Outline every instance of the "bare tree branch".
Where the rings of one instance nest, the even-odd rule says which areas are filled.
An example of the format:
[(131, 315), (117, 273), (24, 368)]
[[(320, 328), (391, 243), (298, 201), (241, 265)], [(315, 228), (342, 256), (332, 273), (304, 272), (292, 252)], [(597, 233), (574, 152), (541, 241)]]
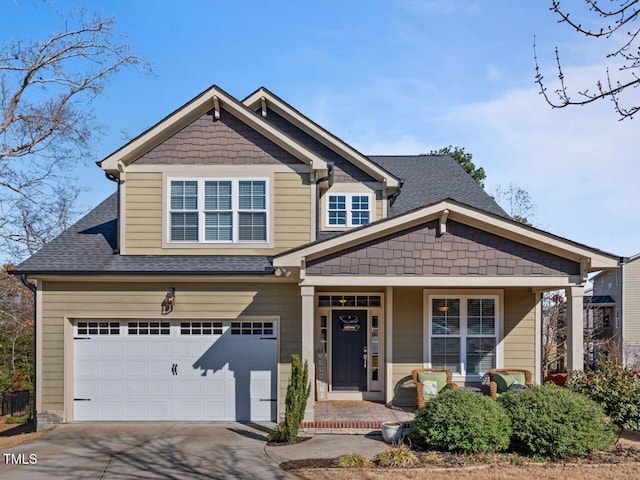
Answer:
[(539, 61), (535, 39), (533, 43), (535, 67), (535, 82), (538, 86), (541, 94), (549, 105), (555, 108), (564, 108), (570, 106), (585, 105), (608, 98), (621, 119), (632, 118), (640, 109), (640, 105), (627, 105), (620, 96), (630, 88), (640, 86), (640, 76), (633, 70), (640, 69), (640, 48), (636, 43), (640, 34), (640, 28), (632, 25), (640, 17), (640, 0), (608, 0), (612, 8), (602, 8), (600, 0), (585, 0), (588, 12), (595, 15), (596, 21), (605, 25), (600, 27), (586, 26), (574, 20), (570, 13), (562, 8), (560, 0), (552, 0), (550, 9), (561, 17), (558, 23), (566, 23), (579, 33), (589, 38), (613, 39), (615, 35), (625, 35), (620, 46), (607, 55), (608, 58), (620, 58), (624, 63), (616, 68), (621, 72), (627, 72), (630, 76), (624, 80), (616, 80), (612, 78), (609, 67), (607, 68), (605, 81), (597, 80), (593, 90), (577, 90), (575, 99), (571, 96), (561, 64), (559, 49), (554, 49), (557, 68), (557, 77), (560, 85), (551, 96), (546, 88)]
[[(4, 221), (1, 226), (0, 238), (10, 243), (17, 243), (31, 253), (51, 238), (51, 232), (60, 233), (58, 220), (63, 213), (50, 211), (47, 207), (58, 202), (72, 200), (78, 195), (72, 191), (62, 192), (61, 187), (70, 188), (65, 182), (69, 177), (70, 167), (91, 157), (90, 146), (97, 129), (92, 111), (89, 107), (91, 100), (102, 93), (106, 84), (121, 69), (129, 67), (149, 69), (147, 62), (131, 52), (129, 45), (114, 30), (115, 20), (81, 12), (76, 16), (63, 17), (63, 27), (43, 40), (10, 42), (0, 48), (0, 197)], [(51, 215), (48, 229), (43, 225), (47, 217), (38, 211), (38, 205), (41, 211)], [(67, 213), (73, 209), (68, 205)]]

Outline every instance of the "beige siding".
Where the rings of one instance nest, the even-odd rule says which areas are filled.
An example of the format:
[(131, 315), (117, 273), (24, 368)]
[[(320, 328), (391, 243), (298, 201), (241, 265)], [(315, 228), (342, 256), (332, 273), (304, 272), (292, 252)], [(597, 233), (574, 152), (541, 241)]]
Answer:
[[(77, 283), (45, 282), (43, 288), (42, 339), (42, 409), (48, 411), (62, 411), (64, 398), (64, 318), (79, 319), (100, 316), (107, 318), (125, 319), (129, 316), (153, 318), (159, 318), (160, 304), (169, 283)], [(301, 331), (300, 323), (301, 313), (300, 289), (295, 284), (189, 283), (170, 282), (176, 289), (176, 307), (170, 315), (161, 318), (169, 320), (178, 320), (183, 317), (236, 319), (241, 316), (253, 316), (276, 315), (280, 317), (279, 349), (280, 353), (279, 378), (279, 392), (286, 391), (291, 353), (300, 353)], [(280, 412), (283, 408), (284, 396), (280, 395)]]
[(137, 254), (218, 255), (272, 255), (311, 241), (311, 191), (308, 174), (302, 174), (291, 171), (287, 172), (274, 172), (272, 189), (273, 201), (272, 222), (273, 248), (215, 248), (163, 248), (162, 236), (163, 214), (163, 173), (159, 172), (131, 172), (127, 174), (125, 191), (125, 254), (133, 255)]
[(415, 405), (415, 388), (410, 377), (413, 369), (421, 368), (423, 364), (423, 288), (401, 288), (395, 287), (394, 291), (393, 304), (393, 354), (392, 385), (394, 390), (393, 399), (393, 405)]
[(504, 291), (504, 367), (509, 368), (523, 368), (535, 373), (535, 295), (529, 288), (511, 288)]
[(626, 345), (636, 346), (640, 346), (640, 257), (624, 266), (624, 292), (623, 296), (624, 308), (623, 316)]

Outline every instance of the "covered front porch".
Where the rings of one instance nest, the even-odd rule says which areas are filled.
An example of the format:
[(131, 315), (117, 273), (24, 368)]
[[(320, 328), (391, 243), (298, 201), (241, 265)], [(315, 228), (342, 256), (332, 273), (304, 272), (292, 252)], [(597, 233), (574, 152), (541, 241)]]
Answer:
[(567, 366), (571, 369), (583, 368), (583, 306), (584, 286), (589, 272), (618, 266), (617, 257), (486, 212), (448, 200), (343, 233), (327, 240), (306, 245), (275, 256), (273, 262), (276, 272), (294, 273), (300, 289), (302, 310), (301, 329), (302, 358), (309, 363), (313, 390), (305, 420), (314, 421), (314, 403), (330, 400), (376, 401), (392, 407), (415, 406), (415, 388), (404, 388), (413, 369), (434, 367), (452, 370), (454, 382), (462, 386), (477, 387), (490, 368), (517, 368), (532, 371), (535, 383), (542, 383), (542, 323), (541, 300), (544, 291), (564, 289), (567, 297)]

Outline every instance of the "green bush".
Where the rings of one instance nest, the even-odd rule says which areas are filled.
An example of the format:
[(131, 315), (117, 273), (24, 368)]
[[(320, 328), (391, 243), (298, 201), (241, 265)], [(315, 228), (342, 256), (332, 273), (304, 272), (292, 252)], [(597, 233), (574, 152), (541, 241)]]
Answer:
[(611, 445), (616, 439), (613, 428), (601, 407), (586, 396), (552, 384), (539, 387), (533, 387), (505, 394), (497, 400), (505, 409), (510, 418), (513, 429), (512, 440), (512, 448), (525, 454), (537, 457), (557, 459), (573, 456), (585, 456), (591, 451), (604, 449)]
[(306, 361), (302, 364), (299, 356), (295, 354), (291, 356), (292, 364), (292, 371), (287, 390), (285, 402), (285, 420), (278, 425), (276, 429), (270, 433), (269, 438), (271, 441), (289, 443), (296, 441), (300, 425), (303, 419), (311, 386), (308, 379), (308, 365)]
[(570, 378), (570, 388), (577, 392), (583, 393), (601, 405), (605, 412), (618, 427), (633, 430), (640, 430), (640, 372), (629, 369), (612, 360), (605, 360), (595, 370), (576, 371), (572, 372)]
[(507, 449), (509, 445), (511, 430), (509, 418), (499, 404), (488, 397), (474, 392), (462, 390), (449, 390), (441, 393), (422, 408), (417, 411), (411, 435), (420, 443), (424, 443), (427, 447), (449, 451), (470, 452), (493, 452)]

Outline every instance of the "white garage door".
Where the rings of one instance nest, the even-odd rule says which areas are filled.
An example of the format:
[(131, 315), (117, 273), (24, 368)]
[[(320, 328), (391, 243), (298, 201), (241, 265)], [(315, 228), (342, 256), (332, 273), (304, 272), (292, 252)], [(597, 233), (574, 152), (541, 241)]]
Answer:
[(80, 421), (276, 421), (277, 322), (131, 321), (77, 322), (75, 326), (74, 419)]

